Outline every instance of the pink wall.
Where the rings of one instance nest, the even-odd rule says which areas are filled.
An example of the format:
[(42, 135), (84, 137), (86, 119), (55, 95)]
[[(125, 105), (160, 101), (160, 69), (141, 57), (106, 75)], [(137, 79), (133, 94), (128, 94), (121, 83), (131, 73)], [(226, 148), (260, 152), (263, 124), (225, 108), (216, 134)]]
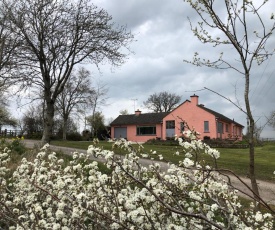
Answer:
[[(170, 114), (166, 116), (163, 120), (163, 129), (162, 133), (163, 139), (166, 139), (166, 121), (175, 120), (175, 133), (178, 137), (182, 135), (180, 126), (181, 127), (180, 123), (183, 121), (187, 122), (187, 123), (191, 129), (193, 128), (200, 133), (199, 139), (203, 139), (206, 135), (211, 138), (220, 138), (224, 139), (229, 138), (229, 133), (232, 137), (238, 135), (238, 139), (241, 140), (242, 138), (241, 131), (242, 133), (242, 128), (232, 123), (228, 123), (228, 131), (226, 131), (226, 122), (222, 121), (216, 121), (216, 117), (212, 114), (197, 106), (199, 103), (198, 96), (193, 95), (195, 96), (191, 96), (191, 101), (187, 100), (179, 106)], [(223, 123), (223, 133), (217, 133), (217, 122)], [(209, 132), (204, 132), (204, 121), (209, 121)]]
[[(166, 121), (171, 120), (175, 120), (175, 133), (178, 137), (181, 136), (180, 123), (185, 120), (188, 124), (190, 128), (194, 128), (196, 131), (200, 133), (200, 139), (203, 139), (204, 136), (208, 136), (211, 138), (215, 138), (217, 137), (216, 128), (216, 123), (215, 116), (198, 107), (197, 105), (198, 103), (198, 96), (192, 96), (191, 101), (187, 100), (179, 106), (170, 114), (166, 116), (163, 120), (163, 136), (165, 140), (166, 134)], [(205, 133), (204, 132), (204, 121), (209, 121), (209, 132)]]
[[(219, 121), (223, 123), (223, 132), (221, 137), (219, 132), (218, 137), (219, 138), (226, 139), (230, 138), (228, 139), (235, 139), (242, 140), (242, 128), (233, 123), (228, 123), (223, 121)], [(226, 125), (228, 125), (228, 129), (226, 129)]]
[[(161, 137), (162, 133), (162, 128), (161, 124), (156, 124), (150, 125), (146, 124), (142, 125), (143, 124), (139, 125), (138, 126), (156, 126), (156, 135), (137, 135), (137, 130), (137, 125), (128, 125), (127, 128), (127, 140), (135, 142), (145, 142), (150, 139), (163, 138)], [(112, 127), (111, 128), (111, 137), (113, 140), (114, 136), (114, 129), (116, 126)], [(118, 125), (117, 127), (119, 127)]]

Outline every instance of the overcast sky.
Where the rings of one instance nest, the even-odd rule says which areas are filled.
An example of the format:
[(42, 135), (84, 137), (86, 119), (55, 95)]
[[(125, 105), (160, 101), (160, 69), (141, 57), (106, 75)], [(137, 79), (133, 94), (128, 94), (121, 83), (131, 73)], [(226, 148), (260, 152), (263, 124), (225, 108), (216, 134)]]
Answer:
[[(100, 66), (101, 73), (95, 68), (91, 66), (86, 67), (92, 71), (94, 82), (99, 81), (109, 87), (107, 105), (100, 108), (108, 122), (116, 118), (121, 110), (127, 109), (130, 114), (139, 109), (144, 113), (149, 111), (143, 106), (143, 102), (152, 94), (167, 91), (181, 96), (181, 102), (190, 99), (191, 95), (195, 94), (199, 96), (199, 103), (228, 117), (246, 126), (246, 115), (232, 104), (218, 95), (207, 90), (201, 90), (206, 87), (223, 95), (244, 108), (244, 79), (242, 75), (232, 70), (217, 70), (204, 67), (197, 67), (184, 62), (183, 60), (192, 60), (194, 52), (199, 52), (203, 58), (212, 59), (218, 58), (221, 50), (230, 61), (237, 59), (236, 52), (232, 47), (213, 48), (212, 46), (203, 44), (194, 36), (190, 28), (189, 17), (193, 23), (198, 17), (189, 5), (182, 0), (92, 0), (95, 5), (106, 10), (113, 18), (113, 22), (119, 25), (126, 25), (135, 37), (135, 41), (129, 45), (132, 53), (122, 66), (111, 71), (110, 66), (106, 65)], [(253, 114), (259, 126), (266, 124), (266, 118), (275, 108), (275, 96), (274, 92), (275, 84), (275, 56), (259, 66), (255, 65), (251, 73), (251, 85), (250, 98)], [(263, 14), (270, 23), (271, 12), (267, 11), (275, 8), (275, 1), (270, 1), (269, 5), (264, 8)], [(275, 138), (275, 131), (267, 126), (261, 136)], [(249, 20), (249, 28), (253, 31), (258, 29), (255, 20)], [(268, 48), (275, 49), (275, 35), (274, 34)], [(223, 36), (215, 31), (215, 36)], [(218, 12), (223, 12), (224, 8), (220, 8)], [(220, 5), (224, 1), (218, 1)], [(21, 109), (17, 110), (20, 114)]]
[[(200, 103), (246, 126), (246, 115), (232, 104), (216, 94), (206, 90), (202, 90), (205, 86), (231, 99), (235, 103), (239, 103), (244, 109), (244, 79), (242, 75), (233, 70), (217, 70), (204, 67), (199, 67), (183, 62), (184, 59), (192, 60), (194, 52), (198, 52), (205, 58), (218, 57), (221, 50), (225, 56), (233, 60), (237, 59), (236, 52), (231, 48), (215, 49), (211, 46), (203, 44), (193, 36), (188, 19), (195, 20), (197, 16), (189, 5), (181, 0), (95, 0), (94, 4), (107, 10), (109, 14), (113, 16), (113, 22), (126, 26), (135, 36), (135, 41), (130, 46), (134, 54), (130, 54), (125, 64), (111, 72), (109, 66), (101, 66), (101, 74), (93, 70), (94, 75), (109, 87), (108, 98), (108, 106), (101, 108), (107, 120), (115, 119), (119, 114), (120, 110), (127, 109), (129, 113), (133, 113), (135, 109), (139, 109), (143, 112), (149, 112), (142, 104), (151, 94), (166, 91), (180, 95), (182, 102), (194, 94), (198, 95)], [(256, 65), (252, 72), (250, 98), (253, 114), (259, 125), (264, 125), (266, 121), (265, 116), (269, 116), (270, 112), (275, 109), (275, 96), (274, 92), (275, 84), (275, 57), (259, 66)], [(263, 137), (275, 137), (275, 131), (267, 127), (262, 134)], [(275, 48), (274, 35), (270, 44), (271, 49)], [(275, 9), (274, 1), (266, 9)], [(263, 12), (269, 21), (271, 12)], [(257, 26), (252, 22), (250, 30), (255, 30), (258, 28), (251, 28)]]

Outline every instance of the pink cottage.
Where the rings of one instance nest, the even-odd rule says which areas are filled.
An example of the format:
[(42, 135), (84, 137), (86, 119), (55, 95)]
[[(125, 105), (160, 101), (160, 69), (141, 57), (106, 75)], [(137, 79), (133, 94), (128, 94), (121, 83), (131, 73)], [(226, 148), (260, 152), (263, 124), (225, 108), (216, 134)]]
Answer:
[(138, 109), (135, 114), (127, 115), (119, 115), (111, 124), (111, 138), (125, 138), (130, 141), (139, 142), (144, 142), (150, 139), (159, 139), (164, 140), (172, 138), (176, 135), (181, 136), (184, 129), (183, 121), (187, 122), (190, 128), (193, 128), (200, 133), (200, 139), (213, 139), (213, 138), (242, 140), (242, 131), (244, 127), (240, 124), (223, 115), (205, 107), (204, 105), (199, 105), (197, 95), (192, 95), (190, 100), (186, 100), (176, 108), (170, 112), (154, 113), (147, 113), (143, 114)]

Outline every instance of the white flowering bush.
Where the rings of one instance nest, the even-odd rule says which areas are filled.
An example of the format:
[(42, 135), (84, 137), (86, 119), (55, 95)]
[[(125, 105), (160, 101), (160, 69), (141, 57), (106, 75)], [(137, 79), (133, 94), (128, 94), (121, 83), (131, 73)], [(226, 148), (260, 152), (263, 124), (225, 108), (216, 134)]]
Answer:
[[(10, 178), (6, 177), (8, 170), (6, 166), (9, 160), (9, 151), (6, 147), (0, 154), (0, 228), (6, 229), (142, 229), (273, 229), (273, 218), (272, 214), (255, 211), (254, 207), (244, 209), (240, 202), (236, 191), (216, 172), (211, 170), (210, 166), (204, 165), (194, 160), (194, 154), (208, 154), (215, 158), (219, 157), (219, 153), (194, 138), (188, 143), (179, 138), (180, 144), (184, 150), (185, 155), (179, 165), (167, 164), (167, 168), (161, 168), (159, 163), (152, 160), (148, 167), (140, 163), (141, 145), (137, 150), (125, 140), (119, 140), (114, 143), (114, 148), (122, 148), (129, 151), (125, 156), (116, 156), (113, 151), (104, 150), (96, 145), (89, 146), (86, 154), (73, 152), (73, 158), (67, 166), (63, 160), (58, 158), (54, 152), (50, 152), (48, 145), (44, 146), (33, 161), (28, 161), (24, 158)], [(110, 174), (103, 173), (99, 170), (97, 162), (90, 160), (90, 156), (94, 156), (104, 161), (106, 166), (110, 169)], [(154, 155), (163, 158), (153, 151), (145, 155)]]

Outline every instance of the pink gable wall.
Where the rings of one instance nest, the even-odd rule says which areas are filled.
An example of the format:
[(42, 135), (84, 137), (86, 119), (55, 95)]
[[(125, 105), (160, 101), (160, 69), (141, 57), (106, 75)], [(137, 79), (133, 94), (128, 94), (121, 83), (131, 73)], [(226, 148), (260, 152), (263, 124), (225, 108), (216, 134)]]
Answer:
[[(163, 119), (163, 126), (162, 135), (164, 140), (167, 136), (166, 125), (166, 121), (175, 120), (175, 133), (178, 137), (182, 135), (181, 124), (179, 124), (183, 121), (187, 122), (187, 123), (191, 129), (193, 128), (200, 133), (199, 139), (204, 139), (204, 137), (215, 138), (220, 138), (224, 139), (229, 138), (242, 140), (242, 127), (238, 126), (234, 123), (230, 123), (220, 120), (216, 120), (216, 117), (212, 114), (197, 106), (199, 103), (198, 96), (194, 95), (195, 96), (191, 96), (191, 101), (187, 100), (179, 106)], [(208, 120), (209, 128), (208, 132), (205, 132), (204, 127), (204, 122)], [(221, 123), (223, 127), (221, 132), (218, 133), (217, 126), (218, 122)]]
[[(195, 130), (201, 134), (200, 137), (202, 140), (204, 136), (208, 136), (211, 138), (216, 138), (217, 136), (216, 125), (216, 121), (215, 116), (197, 106), (198, 104), (198, 96), (191, 96), (191, 101), (187, 100), (179, 106), (163, 119), (163, 137), (166, 137), (166, 121), (173, 120), (175, 120), (175, 133), (178, 137), (182, 135), (180, 128), (180, 123), (185, 120), (188, 124), (190, 128), (194, 128)], [(209, 132), (205, 133), (204, 130), (204, 121), (209, 121)]]

